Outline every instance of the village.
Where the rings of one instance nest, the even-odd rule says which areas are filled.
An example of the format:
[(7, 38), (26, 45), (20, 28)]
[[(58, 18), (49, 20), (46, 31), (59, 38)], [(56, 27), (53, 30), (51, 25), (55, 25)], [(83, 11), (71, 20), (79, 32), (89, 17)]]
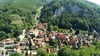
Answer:
[(96, 38), (95, 39), (93, 35), (85, 34), (84, 34), (81, 36), (71, 34), (62, 32), (54, 31), (48, 31), (47, 28), (49, 26), (48, 23), (38, 23), (38, 25), (34, 27), (30, 28), (32, 29), (26, 30), (24, 29), (18, 39), (18, 42), (15, 42), (17, 41), (13, 38), (8, 38), (1, 41), (0, 42), (0, 51), (1, 55), (0, 56), (2, 55), (6, 56), (4, 55), (9, 55), (9, 54), (14, 52), (23, 53), (25, 56), (34, 54), (35, 56), (37, 53), (38, 48), (42, 48), (46, 49), (48, 53), (52, 53), (52, 52), (56, 54), (57, 54), (57, 51), (65, 45), (69, 45), (70, 47), (74, 49), (78, 49), (82, 46), (86, 46), (87, 47), (91, 46), (92, 43), (96, 41), (98, 41), (100, 40)]

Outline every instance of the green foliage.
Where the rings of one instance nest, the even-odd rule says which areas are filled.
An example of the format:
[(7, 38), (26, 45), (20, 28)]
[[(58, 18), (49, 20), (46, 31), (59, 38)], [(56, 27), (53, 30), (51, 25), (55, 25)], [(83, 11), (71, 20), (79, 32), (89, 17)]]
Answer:
[(42, 48), (40, 48), (39, 50), (38, 48), (37, 56), (48, 56), (48, 54), (46, 50)]
[(15, 52), (16, 53), (11, 53), (10, 56), (25, 56), (23, 54)]
[(95, 45), (97, 50), (100, 50), (100, 41), (98, 42), (96, 42)]
[(72, 55), (72, 51), (71, 48), (67, 47), (65, 47), (61, 49), (58, 51), (58, 56), (71, 56)]
[(5, 49), (13, 49), (15, 47), (12, 46), (8, 46), (10, 47), (5, 47)]
[(58, 52), (58, 56), (99, 56), (100, 55), (99, 51), (100, 53), (100, 50), (97, 50), (95, 46), (92, 46), (88, 47), (82, 47), (78, 50), (75, 50), (68, 47), (65, 47), (59, 50)]
[[(100, 21), (99, 23), (100, 19), (99, 16), (100, 18), (100, 12), (99, 14), (100, 10), (100, 6), (94, 4), (90, 2), (88, 2), (85, 0), (79, 1), (81, 0), (70, 0), (72, 1), (68, 0), (55, 0), (50, 3), (44, 6), (44, 8), (42, 10), (41, 17), (40, 17), (42, 22), (48, 22), (53, 25), (55, 25), (60, 28), (67, 29), (68, 29), (72, 28), (76, 30), (77, 29), (81, 30), (85, 30), (86, 31), (87, 30), (91, 32), (92, 31), (95, 29), (96, 31), (100, 31)], [(63, 8), (63, 12), (61, 14), (60, 11), (62, 11), (58, 9)], [(53, 16), (57, 15), (56, 16), (56, 17)], [(58, 15), (59, 14), (61, 15)]]
[(34, 16), (37, 11), (36, 10), (36, 9), (41, 6), (43, 5), (41, 1), (37, 0), (33, 0), (35, 1), (31, 0), (27, 1), (29, 0), (2, 0), (2, 3), (0, 5), (0, 34), (1, 32), (0, 36), (2, 40), (4, 38), (14, 37), (18, 37), (19, 35), (20, 34), (21, 34), (22, 29), (26, 29), (31, 28), (34, 24), (34, 20), (35, 22), (34, 18), (33, 14)]
[(88, 48), (87, 47), (83, 47), (80, 49), (79, 56), (90, 56), (90, 52)]
[(58, 29), (58, 27), (57, 26), (49, 25), (48, 28), (48, 30), (53, 31), (59, 30)]
[(5, 36), (6, 35), (5, 32), (1, 31), (0, 34), (0, 38), (1, 36), (0, 40), (2, 40)]
[(47, 56), (57, 56), (57, 54), (53, 53), (49, 53), (49, 55)]
[(40, 1), (44, 4), (47, 4), (53, 1), (51, 0), (38, 0)]
[(49, 43), (50, 46), (55, 47), (56, 47), (56, 46), (58, 42), (57, 40), (50, 40)]
[(36, 56), (34, 55), (27, 55), (30, 56)]
[(0, 34), (1, 39), (5, 37), (5, 38), (14, 37), (18, 37), (22, 30), (23, 29), (27, 29), (33, 27), (34, 23), (35, 25), (35, 19), (34, 21), (35, 16), (34, 16), (37, 12), (37, 8), (38, 8), (47, 3), (47, 2), (51, 2), (53, 0), (44, 1), (46, 0), (28, 0), (30, 1), (26, 0), (1, 0), (0, 7), (0, 32), (2, 32), (1, 36)]

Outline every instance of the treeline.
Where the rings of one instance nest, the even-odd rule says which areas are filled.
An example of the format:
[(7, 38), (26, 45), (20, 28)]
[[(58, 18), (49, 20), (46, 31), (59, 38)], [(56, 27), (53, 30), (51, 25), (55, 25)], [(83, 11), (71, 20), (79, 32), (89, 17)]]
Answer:
[(100, 31), (100, 21), (99, 23), (100, 19), (99, 16), (100, 18), (100, 6), (97, 5), (92, 3), (85, 0), (79, 1), (81, 0), (70, 0), (72, 1), (68, 0), (55, 0), (53, 1), (47, 5), (45, 5), (42, 11), (41, 16), (40, 18), (42, 22), (48, 22), (53, 25), (55, 25), (59, 28), (69, 29), (72, 28), (76, 30), (76, 29), (88, 31), (94, 31), (92, 30)]

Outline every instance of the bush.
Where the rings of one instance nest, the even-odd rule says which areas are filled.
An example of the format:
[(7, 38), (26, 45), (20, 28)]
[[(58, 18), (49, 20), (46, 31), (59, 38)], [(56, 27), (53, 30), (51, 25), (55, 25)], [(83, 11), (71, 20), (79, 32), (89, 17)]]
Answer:
[(11, 53), (10, 56), (25, 56), (23, 54), (15, 52), (16, 53)]
[(37, 56), (48, 56), (48, 54), (46, 50), (42, 48), (40, 48), (39, 50), (38, 48)]

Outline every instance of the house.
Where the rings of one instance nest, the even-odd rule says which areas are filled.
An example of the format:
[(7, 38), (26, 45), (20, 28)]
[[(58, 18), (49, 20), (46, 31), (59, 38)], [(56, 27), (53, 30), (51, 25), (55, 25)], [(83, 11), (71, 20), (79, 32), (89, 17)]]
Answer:
[(23, 33), (19, 35), (19, 38), (21, 42), (24, 38), (26, 34), (26, 30), (25, 29), (21, 32)]
[(42, 31), (39, 31), (38, 36), (39, 38), (43, 38), (45, 35), (46, 34)]
[(20, 45), (25, 46), (23, 45), (27, 45), (25, 44), (29, 41), (27, 40), (22, 40), (20, 43)]
[(39, 22), (38, 27), (39, 30), (44, 29), (44, 26), (41, 22), (40, 24)]
[(57, 48), (47, 48), (47, 52), (50, 53), (56, 53), (57, 52)]
[(72, 45), (72, 48), (77, 49), (81, 48), (80, 47), (80, 44), (78, 38), (78, 37), (73, 36), (76, 37), (72, 40), (74, 41)]
[(63, 47), (64, 43), (66, 40), (66, 35), (63, 33), (58, 33), (56, 37), (57, 38), (59, 42), (58, 43), (59, 48)]
[[(94, 43), (93, 42), (93, 36), (91, 34), (88, 39), (90, 44)], [(98, 38), (98, 40), (99, 40), (99, 39)]]
[(68, 45), (72, 46), (75, 42), (74, 36), (71, 35), (69, 38), (68, 43)]
[(17, 48), (13, 50), (19, 53), (21, 53), (22, 49), (21, 51), (21, 47), (17, 47)]
[(19, 46), (18, 47), (20, 50), (24, 50), (26, 48), (23, 46)]
[(38, 36), (39, 30), (33, 28), (29, 30), (28, 33), (29, 34), (34, 34), (36, 38)]
[(62, 40), (66, 40), (66, 35), (63, 33), (58, 33), (56, 37), (58, 38), (56, 39)]
[(37, 39), (39, 47), (42, 47), (42, 40), (44, 39), (41, 38), (39, 38)]
[(3, 48), (1, 51), (2, 56), (5, 56), (6, 54), (6, 50)]
[(43, 23), (45, 29), (48, 29), (48, 23)]
[(24, 39), (25, 35), (21, 34), (19, 37), (20, 41), (22, 41)]
[(74, 38), (74, 36), (70, 36), (69, 39), (69, 40), (73, 40)]
[(33, 34), (34, 30), (34, 28), (32, 28), (28, 30), (28, 34)]
[(14, 39), (12, 38), (9, 38), (2, 40), (2, 42), (8, 45), (9, 44), (14, 44)]
[(48, 36), (46, 39), (45, 37), (45, 42), (49, 42), (50, 40)]
[(50, 39), (55, 39), (57, 34), (55, 31), (50, 31), (48, 35), (49, 38), (50, 36)]

